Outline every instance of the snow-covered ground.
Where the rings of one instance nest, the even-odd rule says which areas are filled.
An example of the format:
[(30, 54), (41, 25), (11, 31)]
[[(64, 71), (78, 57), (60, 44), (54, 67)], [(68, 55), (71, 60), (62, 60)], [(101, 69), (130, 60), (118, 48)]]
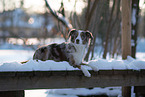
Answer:
[[(46, 62), (41, 62), (37, 63), (31, 60), (34, 52), (32, 49), (26, 48), (22, 46), (6, 44), (2, 45), (0, 45), (0, 67), (0, 71), (9, 70), (36, 70), (40, 69), (43, 70), (50, 69), (50, 65), (52, 65), (47, 63), (57, 64), (57, 63), (52, 61)], [(26, 90), (25, 93), (25, 97), (78, 97), (75, 95), (79, 95), (100, 94), (104, 94), (110, 96), (116, 96), (120, 97), (121, 93), (121, 87), (110, 87), (102, 88), (96, 87), (98, 88), (91, 89), (91, 90), (83, 88), (69, 89), (57, 89), (39, 90)], [(145, 59), (145, 39), (140, 39), (138, 43), (137, 50), (138, 51), (136, 55), (138, 61), (135, 60), (130, 57), (128, 57), (128, 59), (124, 61), (120, 60), (106, 60), (100, 59), (93, 61), (90, 62), (91, 65), (94, 64), (92, 65), (96, 64), (96, 68), (97, 66), (98, 70), (103, 69), (115, 69), (113, 68), (120, 69), (130, 69), (132, 68), (138, 70), (143, 68), (145, 69), (144, 64), (143, 66)], [(69, 70), (70, 69), (74, 69), (73, 67), (69, 66), (67, 62), (62, 62), (61, 64), (63, 64), (65, 63), (66, 67), (61, 66), (55, 67), (52, 66), (51, 69), (56, 70), (63, 69), (61, 70), (65, 69)], [(30, 60), (31, 61), (23, 65), (19, 64), (19, 62), (26, 61), (26, 60)], [(45, 66), (40, 68), (39, 66), (41, 63), (41, 65), (45, 64), (49, 64)], [(13, 65), (8, 63), (13, 62), (14, 67), (9, 65)], [(141, 65), (135, 66), (135, 65), (136, 62), (140, 64)], [(117, 66), (113, 64), (117, 63), (121, 65), (119, 65)], [(87, 69), (91, 69), (90, 67), (86, 67)], [(36, 63), (35, 64), (33, 67), (32, 63)], [(53, 42), (55, 41), (51, 41), (51, 43)], [(105, 64), (103, 63), (107, 63), (107, 65)], [(29, 68), (27, 68), (28, 66), (29, 64)], [(6, 67), (9, 66), (9, 68)], [(134, 95), (131, 96), (134, 97)], [(60, 65), (60, 63), (58, 64)]]

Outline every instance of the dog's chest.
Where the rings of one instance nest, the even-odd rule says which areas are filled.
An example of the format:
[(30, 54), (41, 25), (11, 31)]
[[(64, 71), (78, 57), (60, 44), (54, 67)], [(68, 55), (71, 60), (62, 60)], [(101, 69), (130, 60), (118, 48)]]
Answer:
[(81, 64), (84, 57), (85, 51), (85, 45), (74, 44), (75, 48), (76, 48), (76, 52), (71, 54), (73, 55), (74, 58), (75, 62), (76, 65), (80, 65)]

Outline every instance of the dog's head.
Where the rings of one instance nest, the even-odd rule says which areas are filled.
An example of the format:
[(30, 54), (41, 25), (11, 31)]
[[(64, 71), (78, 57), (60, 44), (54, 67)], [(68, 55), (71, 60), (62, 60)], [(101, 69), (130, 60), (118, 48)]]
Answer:
[(86, 45), (90, 44), (90, 39), (92, 41), (93, 40), (93, 36), (91, 32), (87, 31), (79, 30), (73, 29), (69, 31), (69, 41), (72, 43), (79, 44)]

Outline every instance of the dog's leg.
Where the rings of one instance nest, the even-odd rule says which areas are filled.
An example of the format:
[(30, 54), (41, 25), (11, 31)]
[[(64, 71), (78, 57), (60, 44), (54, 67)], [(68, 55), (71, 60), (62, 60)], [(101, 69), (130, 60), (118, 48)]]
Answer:
[(82, 62), (80, 65), (85, 65), (91, 67), (94, 71), (98, 71), (98, 68), (96, 66), (88, 64)]
[(81, 72), (83, 72), (85, 76), (90, 77), (91, 77), (91, 75), (88, 70), (83, 67), (83, 65), (79, 65), (75, 64), (75, 59), (74, 61), (73, 55), (70, 55), (69, 60), (69, 64), (75, 68), (79, 68), (79, 69), (83, 71)]
[(68, 61), (71, 66), (76, 67), (75, 61), (73, 55), (69, 54), (69, 58)]
[(81, 71), (82, 69), (82, 71), (86, 77), (91, 77), (91, 75), (87, 69), (85, 69), (83, 65), (76, 65), (76, 67), (80, 69)]

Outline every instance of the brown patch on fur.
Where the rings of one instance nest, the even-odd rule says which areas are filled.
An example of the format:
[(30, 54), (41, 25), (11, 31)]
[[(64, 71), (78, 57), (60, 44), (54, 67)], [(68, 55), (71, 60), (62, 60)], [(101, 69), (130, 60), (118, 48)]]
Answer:
[(77, 38), (78, 34), (77, 30), (73, 29), (69, 32), (69, 37), (71, 37), (71, 42), (74, 43), (75, 43), (75, 39)]

